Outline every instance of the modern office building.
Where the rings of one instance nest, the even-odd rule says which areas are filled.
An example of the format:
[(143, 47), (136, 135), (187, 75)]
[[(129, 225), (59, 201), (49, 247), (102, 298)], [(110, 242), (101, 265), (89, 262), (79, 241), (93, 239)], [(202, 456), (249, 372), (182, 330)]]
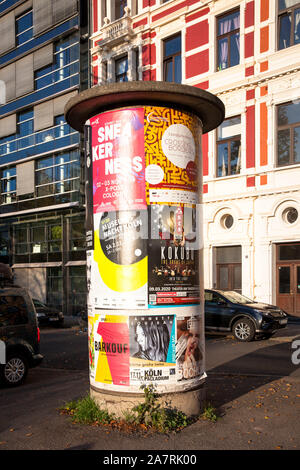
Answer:
[(87, 76), (88, 68), (88, 14), (86, 1), (68, 0), (1, 0), (0, 5), (0, 175), (1, 182), (0, 217), (0, 261), (12, 266), (16, 283), (28, 288), (33, 296), (54, 306), (62, 307), (65, 314), (73, 313), (85, 305), (86, 283), (84, 221), (84, 201), (82, 145), (80, 134), (69, 127), (64, 118), (64, 106), (72, 96), (88, 86)]
[(237, 290), (252, 298), (279, 305), (291, 313), (300, 316), (300, 48), (300, 4), (298, 0), (92, 0), (91, 64), (93, 76), (92, 85), (114, 81), (135, 80), (162, 80), (179, 82), (207, 90), (218, 96), (226, 106), (226, 119), (221, 126), (203, 137), (204, 244), (205, 248), (204, 265), (206, 287)]

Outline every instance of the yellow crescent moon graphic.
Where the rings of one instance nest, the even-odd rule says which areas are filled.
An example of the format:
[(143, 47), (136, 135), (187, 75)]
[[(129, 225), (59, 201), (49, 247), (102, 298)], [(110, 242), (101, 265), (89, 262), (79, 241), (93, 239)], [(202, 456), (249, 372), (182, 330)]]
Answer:
[(99, 238), (99, 232), (97, 229), (94, 234), (94, 240), (95, 244), (94, 251), (94, 258), (98, 265), (100, 276), (107, 287), (117, 292), (129, 292), (137, 290), (146, 284), (148, 280), (148, 257), (146, 256), (138, 262), (130, 265), (119, 265), (109, 260), (103, 252)]

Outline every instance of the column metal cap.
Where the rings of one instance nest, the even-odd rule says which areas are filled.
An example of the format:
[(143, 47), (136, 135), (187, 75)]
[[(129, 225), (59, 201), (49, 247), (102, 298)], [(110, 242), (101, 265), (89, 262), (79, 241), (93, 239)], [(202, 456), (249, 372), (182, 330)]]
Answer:
[(174, 107), (191, 112), (199, 117), (203, 126), (203, 133), (209, 132), (219, 126), (224, 119), (225, 113), (225, 108), (223, 102), (214, 95), (204, 90), (192, 86), (160, 81), (131, 81), (106, 84), (93, 87), (84, 91), (70, 99), (65, 106), (65, 117), (67, 122), (76, 130), (82, 132), (85, 124), (88, 119), (103, 112), (124, 107), (153, 105), (167, 107)]

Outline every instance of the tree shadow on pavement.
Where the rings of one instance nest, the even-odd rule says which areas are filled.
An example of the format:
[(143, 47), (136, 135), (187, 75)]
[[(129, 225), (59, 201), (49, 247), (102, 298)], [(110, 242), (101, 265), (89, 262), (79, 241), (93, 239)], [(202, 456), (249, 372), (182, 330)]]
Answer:
[[(261, 387), (285, 377), (288, 381), (289, 376), (300, 367), (292, 363), (292, 356), (293, 350), (291, 346), (291, 342), (279, 342), (272, 345), (268, 340), (268, 346), (263, 347), (211, 369), (207, 372), (206, 387), (206, 401), (211, 403), (218, 409), (226, 407), (227, 404)], [(300, 390), (300, 376), (298, 376), (299, 385)]]

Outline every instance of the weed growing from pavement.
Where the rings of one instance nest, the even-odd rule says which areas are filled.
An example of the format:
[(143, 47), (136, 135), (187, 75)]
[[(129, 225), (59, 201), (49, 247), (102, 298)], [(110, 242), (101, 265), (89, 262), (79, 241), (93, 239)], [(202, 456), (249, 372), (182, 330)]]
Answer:
[(202, 417), (207, 420), (214, 422), (216, 422), (218, 418), (216, 413), (216, 409), (209, 403), (207, 403), (204, 408), (204, 410), (202, 414)]
[(178, 432), (186, 427), (196, 421), (196, 419), (189, 418), (182, 412), (170, 407), (163, 407), (158, 401), (158, 397), (152, 386), (147, 387), (143, 387), (144, 395), (144, 401), (125, 413), (123, 419), (119, 419), (105, 410), (101, 410), (95, 402), (90, 396), (74, 401), (68, 403), (60, 410), (62, 414), (67, 414), (71, 416), (73, 422), (81, 424), (100, 425), (109, 426), (116, 428), (124, 429), (128, 431), (145, 431), (150, 430), (165, 433)]

